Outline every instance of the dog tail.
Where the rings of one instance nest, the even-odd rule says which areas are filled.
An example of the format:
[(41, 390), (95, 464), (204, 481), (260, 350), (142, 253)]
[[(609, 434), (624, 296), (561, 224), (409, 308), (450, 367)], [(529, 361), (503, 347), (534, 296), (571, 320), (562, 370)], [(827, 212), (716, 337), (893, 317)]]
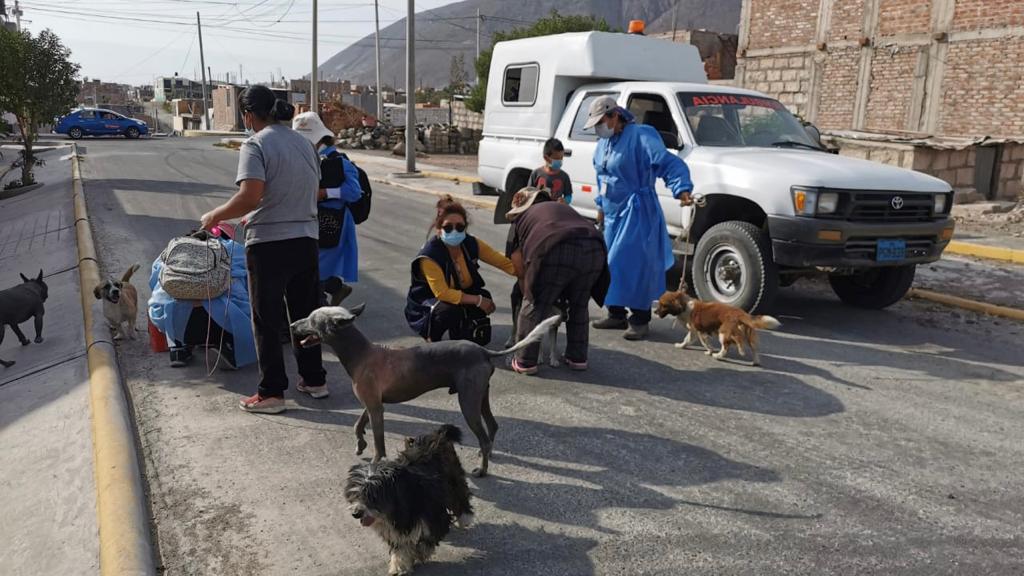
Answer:
[(140, 265), (136, 263), (129, 268), (124, 274), (121, 279), (121, 283), (129, 282), (132, 276), (140, 267)]
[(461, 443), (462, 439), (462, 430), (457, 426), (448, 424), (444, 424), (439, 428), (437, 433), (439, 437), (443, 438), (452, 443)]
[(754, 316), (749, 323), (750, 326), (757, 329), (770, 330), (776, 329), (782, 326), (781, 322), (769, 315), (764, 315), (760, 316)]
[(547, 331), (561, 323), (562, 319), (560, 315), (554, 315), (543, 321), (524, 338), (513, 346), (507, 349), (499, 351), (490, 350), (485, 348), (487, 355), (491, 357), (499, 357), (514, 353), (534, 343), (539, 342)]

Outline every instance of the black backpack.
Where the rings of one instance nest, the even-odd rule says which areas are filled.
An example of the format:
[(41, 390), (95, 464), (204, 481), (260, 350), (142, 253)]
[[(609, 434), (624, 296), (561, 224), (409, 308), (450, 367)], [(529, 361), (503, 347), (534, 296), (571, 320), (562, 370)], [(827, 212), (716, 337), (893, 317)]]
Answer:
[[(352, 215), (354, 221), (357, 225), (365, 222), (368, 218), (371, 210), (372, 190), (369, 178), (364, 170), (352, 162), (358, 173), (358, 177), (362, 194), (359, 200), (347, 205), (348, 209)], [(343, 153), (338, 154), (350, 162), (352, 161)]]

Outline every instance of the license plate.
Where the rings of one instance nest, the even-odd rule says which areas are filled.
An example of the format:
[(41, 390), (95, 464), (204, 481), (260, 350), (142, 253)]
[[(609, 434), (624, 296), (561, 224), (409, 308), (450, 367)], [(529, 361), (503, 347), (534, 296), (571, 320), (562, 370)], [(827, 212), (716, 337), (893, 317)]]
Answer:
[(876, 261), (881, 262), (885, 262), (900, 261), (906, 259), (906, 244), (905, 240), (899, 239), (885, 239), (877, 241), (876, 256)]

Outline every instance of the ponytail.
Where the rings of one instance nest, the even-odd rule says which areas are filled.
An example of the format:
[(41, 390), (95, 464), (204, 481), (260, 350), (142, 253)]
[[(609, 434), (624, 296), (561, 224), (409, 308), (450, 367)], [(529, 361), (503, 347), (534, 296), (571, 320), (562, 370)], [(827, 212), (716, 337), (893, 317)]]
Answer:
[(290, 122), (295, 114), (295, 108), (292, 104), (280, 99), (276, 99), (270, 111), (270, 117), (274, 120), (280, 122)]
[(296, 112), (294, 106), (283, 100), (277, 99), (269, 88), (257, 85), (249, 87), (242, 91), (239, 100), (242, 110), (251, 113), (264, 122), (290, 122)]

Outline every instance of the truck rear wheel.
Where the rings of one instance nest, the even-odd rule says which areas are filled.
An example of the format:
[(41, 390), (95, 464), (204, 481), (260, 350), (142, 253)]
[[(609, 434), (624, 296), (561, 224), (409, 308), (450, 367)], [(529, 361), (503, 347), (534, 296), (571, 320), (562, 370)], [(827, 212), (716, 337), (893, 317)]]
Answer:
[(830, 275), (829, 280), (833, 290), (840, 300), (849, 305), (862, 308), (877, 309), (885, 308), (899, 301), (909, 290), (914, 280), (916, 269), (915, 265), (893, 267), (875, 268), (862, 271), (852, 275)]
[(766, 233), (754, 224), (742, 221), (727, 221), (711, 227), (701, 238), (696, 247), (693, 264), (693, 287), (700, 300), (722, 302), (752, 312), (763, 311), (774, 299), (779, 283), (777, 268), (772, 258), (770, 243)]

